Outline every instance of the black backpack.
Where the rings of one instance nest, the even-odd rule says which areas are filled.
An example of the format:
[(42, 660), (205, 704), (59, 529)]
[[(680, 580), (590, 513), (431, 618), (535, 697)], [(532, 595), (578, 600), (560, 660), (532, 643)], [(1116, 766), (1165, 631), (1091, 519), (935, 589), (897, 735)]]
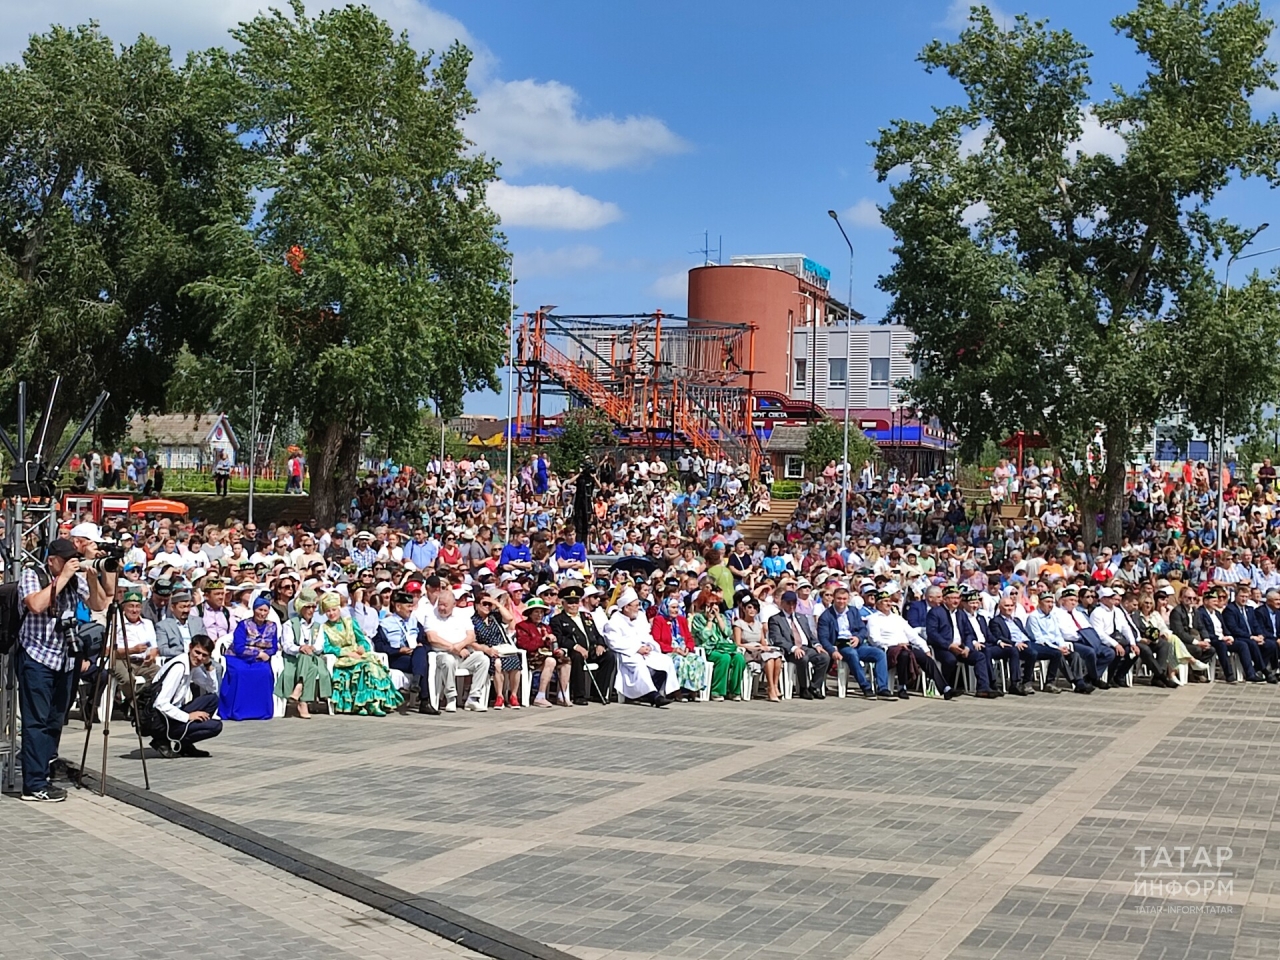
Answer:
[(136, 691), (134, 696), (136, 704), (135, 725), (142, 734), (156, 736), (167, 735), (166, 717), (155, 706), (167, 670), (172, 669), (173, 660), (170, 660), (151, 682)]
[[(26, 615), (26, 609), (21, 599), (18, 581), (0, 584), (0, 656), (9, 655), (17, 643), (20, 627)], [(42, 587), (47, 587), (50, 581), (46, 571), (37, 567), (36, 571)]]

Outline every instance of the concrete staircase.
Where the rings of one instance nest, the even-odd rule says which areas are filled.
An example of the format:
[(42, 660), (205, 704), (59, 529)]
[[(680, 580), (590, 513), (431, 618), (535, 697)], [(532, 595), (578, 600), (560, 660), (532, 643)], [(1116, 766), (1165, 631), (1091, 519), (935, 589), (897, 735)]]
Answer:
[(797, 500), (781, 500), (774, 498), (771, 503), (771, 509), (766, 513), (756, 514), (741, 522), (738, 528), (747, 542), (752, 544), (766, 540), (774, 520), (785, 525), (790, 518), (796, 506)]

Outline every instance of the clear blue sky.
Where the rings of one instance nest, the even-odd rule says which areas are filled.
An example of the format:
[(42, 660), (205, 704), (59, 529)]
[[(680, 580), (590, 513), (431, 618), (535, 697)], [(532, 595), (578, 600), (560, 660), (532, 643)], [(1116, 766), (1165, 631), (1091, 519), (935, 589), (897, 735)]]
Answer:
[[(701, 262), (704, 229), (725, 253), (803, 252), (831, 268), (833, 289), (843, 299), (848, 281), (848, 252), (826, 210), (840, 211), (855, 247), (854, 304), (873, 320), (881, 316), (887, 301), (874, 284), (890, 263), (891, 234), (878, 224), (873, 205), (888, 196), (871, 171), (871, 139), (893, 118), (929, 119), (931, 105), (955, 102), (959, 89), (945, 77), (925, 75), (915, 58), (928, 40), (955, 37), (968, 8), (964, 0), (901, 0), (888, 4), (825, 0), (795, 6), (760, 0), (712, 3), (663, 0), (430, 0), (367, 0), (422, 50), (460, 37), (478, 53), (472, 79), (481, 107), (469, 130), (480, 146), (503, 162), (503, 181), (490, 193), (515, 256), (519, 308), (555, 303), (563, 313), (686, 312), (684, 270)], [(32, 30), (95, 18), (118, 41), (145, 30), (171, 45), (178, 57), (188, 48), (228, 43), (227, 27), (254, 14), (262, 0), (222, 0), (213, 4), (176, 4), (169, 0), (0, 0), (0, 56), (14, 58)], [(1113, 82), (1136, 84), (1143, 64), (1108, 22), (1133, 4), (1127, 0), (1037, 0), (1027, 8), (1001, 0), (998, 18), (1024, 10), (1070, 31), (1095, 51), (1092, 73), (1099, 99)], [(1261, 184), (1232, 189), (1218, 210), (1247, 222), (1278, 221), (1261, 246), (1280, 244), (1280, 208)], [(506, 399), (491, 394), (469, 397), (468, 412), (503, 414)], [(1280, 107), (1275, 95), (1259, 100), (1259, 110)]]

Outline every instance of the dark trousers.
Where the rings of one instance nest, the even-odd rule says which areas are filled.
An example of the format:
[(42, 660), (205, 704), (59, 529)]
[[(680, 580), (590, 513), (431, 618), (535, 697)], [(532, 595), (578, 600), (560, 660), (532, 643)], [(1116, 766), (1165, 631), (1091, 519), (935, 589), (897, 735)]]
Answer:
[(787, 654), (787, 660), (795, 664), (797, 671), (797, 684), (801, 690), (800, 697), (825, 695), (825, 679), (831, 662), (828, 653), (819, 647), (810, 645), (798, 648), (804, 652), (804, 659), (797, 659), (794, 654), (794, 649)]
[[(914, 646), (908, 648), (917, 666), (934, 684), (938, 691), (944, 692), (952, 686), (945, 678), (937, 662), (924, 651)], [(910, 666), (905, 657), (900, 656), (898, 664), (899, 683), (904, 687), (909, 687)]]
[[(1084, 680), (1092, 683), (1100, 679), (1098, 672), (1100, 665), (1095, 651), (1087, 642), (1077, 641), (1072, 644), (1074, 652), (1079, 658), (1081, 665), (1081, 674)], [(1072, 679), (1081, 679), (1077, 677)]]
[(177, 742), (183, 745), (192, 744), (218, 736), (222, 732), (223, 722), (212, 715), (218, 708), (219, 702), (217, 694), (206, 694), (197, 697), (185, 704), (181, 709), (185, 712), (202, 711), (210, 714), (209, 720), (181, 722), (165, 717), (165, 737), (172, 742)]
[(1251, 638), (1235, 638), (1233, 643), (1228, 646), (1240, 656), (1245, 678), (1252, 681), (1256, 678), (1259, 672), (1265, 672), (1267, 668), (1262, 648)]
[[(586, 659), (571, 648), (569, 652), (571, 658), (570, 695), (573, 700), (582, 700), (593, 699), (601, 703), (601, 697), (595, 693), (597, 689), (606, 698), (613, 688), (616, 671), (616, 658), (613, 652), (606, 649), (603, 653), (598, 655), (592, 650)], [(588, 662), (596, 665), (593, 677), (589, 677), (586, 668)], [(594, 680), (595, 689), (592, 688), (591, 680)]]
[(20, 712), (22, 717), (21, 760), (24, 795), (48, 788), (50, 767), (58, 752), (60, 737), (73, 693), (75, 672), (66, 670), (53, 670), (33, 660), (19, 644), (15, 649)]
[(1007, 665), (1009, 676), (1009, 684), (1014, 685), (1022, 683), (1024, 678), (1032, 678), (1034, 660), (1029, 651), (1018, 651), (1016, 646), (1001, 644), (987, 646), (989, 657), (993, 665), (996, 660), (1004, 661)]
[(1111, 685), (1123, 684), (1125, 678), (1129, 672), (1138, 661), (1140, 654), (1133, 653), (1129, 647), (1124, 647), (1123, 654), (1115, 654), (1114, 648), (1110, 648), (1114, 658), (1108, 669), (1108, 680)]
[(228, 495), (229, 479), (229, 474), (214, 473), (215, 487), (215, 491), (216, 495), (224, 497)]
[(428, 647), (422, 644), (414, 647), (410, 654), (388, 654), (389, 669), (399, 670), (403, 673), (408, 673), (418, 678), (419, 694), (423, 701), (430, 701), (428, 678)]
[(1031, 681), (1034, 677), (1034, 662), (1044, 660), (1047, 664), (1045, 678), (1046, 684), (1052, 684), (1060, 673), (1070, 678), (1064, 659), (1062, 651), (1053, 647), (1032, 642), (1026, 644), (1025, 648), (1020, 652), (1025, 659), (1026, 680)]
[[(1109, 673), (1111, 665), (1116, 658), (1115, 648), (1105, 641), (1099, 646), (1090, 648), (1094, 654), (1096, 666), (1096, 677), (1103, 678)], [(1089, 645), (1082, 641), (1080, 645)]]
[(981, 650), (966, 647), (967, 656), (959, 656), (949, 648), (935, 646), (934, 650), (937, 664), (941, 667), (942, 675), (947, 679), (948, 685), (955, 686), (959, 667), (970, 667), (974, 669), (978, 691), (989, 691), (991, 687), (991, 679), (992, 673), (989, 646), (984, 646)]
[(1154, 677), (1162, 677), (1167, 675), (1165, 665), (1164, 653), (1158, 645), (1163, 644), (1165, 648), (1169, 647), (1168, 641), (1162, 639), (1153, 644), (1149, 644), (1145, 642), (1138, 642), (1138, 656), (1141, 661), (1151, 672)]
[[(1280, 657), (1280, 650), (1275, 639), (1265, 638), (1261, 644), (1251, 640), (1251, 645), (1256, 655), (1261, 658), (1259, 668), (1273, 672), (1277, 669), (1277, 662)], [(1255, 658), (1255, 664), (1259, 664), (1259, 660)]]
[[(1222, 669), (1224, 678), (1228, 682), (1234, 682), (1236, 678), (1234, 668), (1230, 657), (1233, 647), (1228, 645), (1224, 639), (1213, 638), (1209, 641)], [(1246, 675), (1249, 668), (1246, 665)]]

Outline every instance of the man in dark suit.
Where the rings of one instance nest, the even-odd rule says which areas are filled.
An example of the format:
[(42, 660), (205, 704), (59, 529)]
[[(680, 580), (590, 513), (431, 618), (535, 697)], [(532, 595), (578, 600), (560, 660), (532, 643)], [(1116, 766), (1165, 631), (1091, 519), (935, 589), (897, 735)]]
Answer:
[(1252, 588), (1249, 583), (1242, 582), (1234, 585), (1234, 602), (1227, 604), (1222, 612), (1224, 630), (1234, 639), (1233, 647), (1240, 657), (1246, 680), (1255, 683), (1265, 682), (1271, 679), (1273, 671), (1265, 656), (1260, 636), (1255, 638), (1252, 625), (1251, 610), (1247, 603), (1251, 600)]
[(1272, 588), (1266, 591), (1265, 602), (1249, 610), (1253, 638), (1262, 652), (1263, 660), (1267, 667), (1266, 680), (1270, 683), (1278, 683), (1277, 662), (1280, 657), (1280, 589)]
[(780, 598), (780, 612), (771, 618), (768, 625), (768, 641), (783, 651), (785, 660), (796, 665), (797, 675), (798, 696), (803, 699), (825, 699), (825, 680), (830, 663), (830, 658), (820, 645), (807, 618), (797, 614), (798, 595), (793, 591), (787, 590)]
[[(950, 585), (943, 589), (941, 604), (928, 610), (925, 620), (926, 639), (943, 674), (949, 685), (956, 686), (958, 665), (973, 666), (976, 672), (983, 666), (978, 661), (986, 659), (976, 654), (973, 647), (972, 627), (960, 611), (961, 591), (958, 586)], [(990, 689), (990, 676), (988, 668), (986, 690)], [(980, 680), (978, 688), (982, 689), (983, 685)]]
[(1206, 592), (1202, 606), (1195, 612), (1194, 625), (1201, 638), (1209, 643), (1216, 655), (1227, 683), (1232, 684), (1238, 682), (1230, 654), (1238, 651), (1235, 639), (1226, 630), (1222, 614), (1226, 603), (1225, 591), (1221, 588), (1215, 587)]
[(1000, 648), (989, 640), (986, 618), (980, 613), (981, 595), (972, 588), (962, 588), (960, 614), (958, 620), (963, 640), (969, 651), (969, 659), (974, 669), (977, 689), (975, 693), (978, 698), (989, 699), (1005, 696), (1004, 692), (996, 688), (993, 682), (995, 672), (994, 659), (1008, 660), (1012, 653), (1012, 648)]
[(999, 648), (1011, 648), (1014, 652), (1008, 658), (1011, 685), (1014, 693), (1020, 696), (1033, 695), (1034, 667), (1036, 661), (1043, 660), (1049, 662), (1044, 692), (1056, 694), (1060, 691), (1052, 684), (1059, 672), (1067, 673), (1061, 650), (1034, 642), (1021, 621), (1015, 617), (1016, 602), (1012, 596), (1005, 596), (1000, 599), (996, 613), (987, 624), (988, 639)]
[(567, 652), (571, 662), (570, 685), (571, 702), (575, 705), (585, 705), (588, 701), (589, 688), (586, 664), (596, 664), (594, 697), (599, 703), (603, 694), (606, 698), (613, 687), (616, 668), (616, 657), (600, 636), (592, 617), (581, 612), (584, 587), (570, 583), (560, 589), (561, 612), (552, 617), (549, 624), (559, 648)]
[(1193, 588), (1187, 586), (1182, 588), (1177, 605), (1170, 611), (1169, 624), (1170, 630), (1180, 639), (1187, 650), (1196, 659), (1189, 677), (1194, 682), (1208, 682), (1207, 671), (1213, 669), (1211, 662), (1215, 654), (1212, 645), (1200, 635), (1196, 627), (1196, 594)]

